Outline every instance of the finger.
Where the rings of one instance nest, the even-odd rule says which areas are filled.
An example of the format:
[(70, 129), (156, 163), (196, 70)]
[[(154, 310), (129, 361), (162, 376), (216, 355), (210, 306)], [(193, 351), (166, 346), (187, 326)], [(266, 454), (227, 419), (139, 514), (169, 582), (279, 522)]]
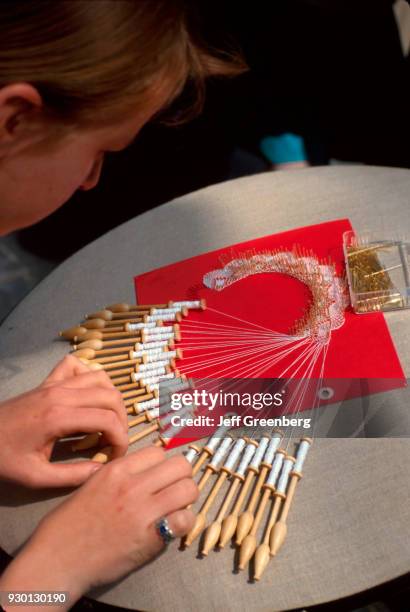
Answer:
[(182, 455), (176, 455), (168, 459), (146, 471), (142, 476), (143, 478), (147, 480), (147, 487), (150, 493), (156, 493), (178, 481), (192, 476), (192, 466)]
[(61, 438), (80, 431), (87, 433), (101, 432), (112, 447), (112, 458), (123, 456), (127, 451), (128, 445), (128, 436), (117, 416), (113, 411), (106, 410), (98, 408), (79, 408), (73, 411), (70, 407), (63, 407), (58, 410), (58, 417), (54, 420), (48, 433), (55, 438)]
[(64, 393), (61, 397), (61, 404), (66, 407), (83, 409), (86, 408), (96, 408), (111, 411), (116, 415), (124, 431), (128, 432), (128, 421), (126, 409), (120, 392), (112, 386), (109, 388), (96, 386), (98, 387), (64, 388)]
[[(163, 463), (167, 461), (166, 455), (163, 449), (152, 446), (150, 446), (128, 454), (117, 461), (121, 463), (121, 469), (132, 475), (140, 475), (148, 471), (153, 467)], [(114, 464), (111, 461), (111, 466)]]
[(63, 360), (58, 363), (48, 376), (42, 383), (45, 384), (54, 383), (76, 375), (84, 373), (89, 371), (88, 367), (84, 364), (76, 357), (73, 355), (67, 355)]
[(179, 510), (183, 509), (192, 504), (197, 500), (199, 493), (198, 487), (192, 478), (185, 478), (163, 489), (152, 497), (154, 503), (158, 512), (158, 517), (164, 516)]
[(92, 387), (99, 387), (116, 390), (111, 380), (105, 371), (90, 371), (87, 367), (87, 372), (82, 373), (70, 378), (65, 379), (63, 382), (64, 388), (72, 388), (76, 389)]
[(82, 461), (77, 463), (63, 464), (55, 464), (47, 462), (39, 462), (32, 476), (27, 484), (33, 488), (62, 487), (76, 487), (83, 483), (102, 467), (102, 465), (91, 461)]
[(182, 509), (167, 515), (168, 524), (174, 536), (178, 538), (185, 536), (193, 528), (195, 521), (195, 514), (191, 510), (187, 509)]
[(195, 523), (195, 515), (190, 509), (182, 509), (169, 514), (165, 517), (161, 516), (153, 523), (152, 527), (155, 533), (158, 543), (166, 544), (158, 531), (157, 523), (162, 518), (167, 518), (168, 526), (175, 538), (181, 538), (191, 531)]

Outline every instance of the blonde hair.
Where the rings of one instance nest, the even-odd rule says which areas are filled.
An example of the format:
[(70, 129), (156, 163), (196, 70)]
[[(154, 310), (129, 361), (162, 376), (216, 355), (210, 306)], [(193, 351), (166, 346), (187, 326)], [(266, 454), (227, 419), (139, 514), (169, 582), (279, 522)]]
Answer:
[(176, 97), (187, 81), (195, 84), (197, 108), (202, 102), (204, 80), (211, 75), (235, 75), (245, 68), (239, 56), (209, 52), (191, 29), (186, 2), (178, 0), (0, 0), (0, 87), (17, 82), (31, 83), (39, 92), (44, 104), (43, 115), (63, 123), (91, 124), (115, 120), (147, 105), (151, 94), (158, 89), (167, 88), (169, 101)]

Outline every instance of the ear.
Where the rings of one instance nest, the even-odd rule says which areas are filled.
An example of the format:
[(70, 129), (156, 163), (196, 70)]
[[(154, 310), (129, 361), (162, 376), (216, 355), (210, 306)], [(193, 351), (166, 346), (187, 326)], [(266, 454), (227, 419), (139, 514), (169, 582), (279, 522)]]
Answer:
[(5, 153), (9, 150), (13, 149), (27, 139), (29, 130), (26, 129), (29, 122), (30, 115), (41, 109), (43, 105), (41, 97), (36, 88), (27, 83), (14, 83), (0, 88), (0, 153)]

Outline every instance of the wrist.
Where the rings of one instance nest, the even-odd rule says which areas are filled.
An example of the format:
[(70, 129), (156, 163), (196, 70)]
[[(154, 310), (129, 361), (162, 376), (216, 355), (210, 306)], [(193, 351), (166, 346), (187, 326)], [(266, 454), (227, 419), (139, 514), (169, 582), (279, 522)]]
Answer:
[[(55, 555), (53, 551), (44, 546), (29, 542), (7, 568), (0, 578), (0, 591), (46, 591), (65, 592), (69, 595), (66, 605), (53, 606), (48, 605), (43, 608), (49, 612), (56, 610), (63, 612), (71, 608), (87, 589), (87, 585), (83, 584), (80, 579), (73, 575), (73, 567), (65, 567), (64, 560), (60, 555)], [(34, 610), (33, 606), (19, 606), (19, 611)], [(35, 610), (42, 609), (36, 605)]]

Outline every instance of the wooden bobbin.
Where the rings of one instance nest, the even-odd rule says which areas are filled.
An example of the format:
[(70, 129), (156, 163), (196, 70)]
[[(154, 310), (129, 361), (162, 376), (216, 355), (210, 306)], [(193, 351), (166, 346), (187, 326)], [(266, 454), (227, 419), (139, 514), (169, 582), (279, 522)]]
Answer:
[[(146, 393), (150, 393), (152, 388), (148, 385), (142, 386), (137, 382), (136, 382), (117, 383), (116, 388), (121, 392), (125, 392), (132, 389), (139, 390), (140, 394)], [(118, 380), (117, 379), (113, 379), (113, 382)]]
[(270, 551), (269, 539), (270, 537), (271, 531), (277, 520), (283, 500), (282, 495), (274, 495), (274, 499), (268, 523), (266, 527), (262, 543), (258, 547), (255, 552), (254, 575), (254, 579), (258, 581), (261, 577), (268, 564), (271, 556)]
[(110, 306), (106, 306), (106, 309), (114, 313), (119, 312), (124, 312), (144, 310), (149, 310), (153, 308), (160, 309), (166, 308), (170, 307), (170, 301), (166, 304), (161, 304), (139, 305), (134, 305), (126, 303), (120, 303), (114, 304)]
[[(131, 324), (134, 322), (126, 322), (124, 326), (126, 332), (127, 331), (129, 333), (135, 333), (135, 330), (132, 329)], [(151, 331), (155, 331), (157, 327), (158, 328), (162, 328), (164, 325), (162, 320), (157, 320), (156, 323), (155, 327), (151, 328)]]
[(127, 311), (126, 313), (120, 312), (115, 313), (108, 309), (104, 309), (90, 314), (85, 316), (86, 321), (91, 320), (100, 319), (104, 321), (107, 325), (112, 324), (114, 325), (123, 323), (125, 319), (126, 320), (137, 319), (142, 320), (143, 315), (148, 314), (150, 310), (148, 309)]
[(88, 434), (81, 439), (75, 442), (71, 446), (71, 450), (74, 452), (85, 450), (98, 446), (99, 442), (101, 438), (101, 434), (98, 432)]
[[(286, 497), (282, 507), (280, 518), (274, 525), (271, 532), (269, 541), (270, 545), (270, 553), (272, 557), (277, 554), (282, 545), (285, 540), (287, 532), (287, 520), (290, 508), (292, 504), (298, 482), (302, 477), (302, 471), (297, 467), (302, 466), (308, 449), (312, 443), (312, 438), (301, 438), (299, 448), (295, 459), (292, 457), (287, 458), (295, 463), (295, 467), (290, 473), (290, 481), (286, 493)], [(302, 453), (303, 457), (300, 456)]]
[[(100, 433), (96, 432), (96, 433), (89, 434), (77, 442), (73, 444), (71, 448), (73, 452), (90, 449), (95, 447), (99, 444), (101, 437)], [(150, 412), (146, 412), (133, 419), (128, 422), (128, 427), (131, 428), (145, 422), (149, 422), (153, 420), (153, 417), (148, 413)]]
[[(218, 428), (215, 433), (208, 441), (206, 445), (202, 448), (201, 453), (198, 458), (193, 467), (192, 475), (195, 476), (199, 471), (203, 465), (210, 457), (214, 455), (218, 445), (221, 440), (226, 433), (229, 428), (223, 425)], [(182, 374), (182, 378), (186, 375)]]
[(88, 330), (80, 335), (76, 336), (72, 339), (74, 344), (78, 344), (81, 342), (89, 340), (107, 340), (114, 339), (129, 338), (135, 336), (135, 331), (117, 331), (110, 332), (103, 330)]
[[(119, 346), (101, 350), (95, 350), (91, 348), (85, 348), (74, 350), (72, 354), (83, 356), (88, 355), (87, 358), (92, 360), (99, 361), (103, 358), (105, 359), (105, 362), (109, 362), (105, 357), (116, 359), (118, 360), (118, 356), (121, 355), (123, 356), (123, 360), (128, 359), (132, 359), (134, 351), (132, 350), (128, 350), (128, 346)], [(142, 355), (141, 360), (144, 364), (147, 360), (146, 355)], [(87, 353), (79, 353), (84, 350)]]
[(72, 344), (78, 344), (81, 342), (89, 340), (103, 340), (104, 336), (104, 334), (99, 330), (86, 330), (84, 327), (84, 332), (71, 338), (72, 342)]
[(147, 308), (139, 310), (130, 310), (127, 312), (122, 312), (112, 313), (112, 317), (111, 321), (117, 321), (121, 322), (124, 320), (129, 320), (135, 318), (144, 319), (144, 317), (150, 315), (151, 309)]
[(204, 447), (201, 452), (197, 460), (193, 466), (192, 475), (194, 476), (198, 473), (202, 466), (209, 458), (213, 453), (213, 451), (210, 452), (206, 447)]
[[(98, 330), (102, 330), (106, 328), (106, 323), (103, 319), (97, 318), (96, 319), (92, 319), (84, 321), (81, 323), (81, 327), (85, 328), (89, 330), (97, 329)], [(123, 331), (121, 330), (115, 330), (118, 331)]]
[(80, 325), (88, 330), (98, 330), (104, 332), (110, 331), (108, 332), (112, 333), (126, 331), (124, 324), (119, 324), (113, 325), (109, 322), (107, 322), (101, 319), (89, 319), (91, 320), (81, 322)]
[(129, 429), (148, 421), (153, 420), (149, 415), (149, 413), (143, 413), (135, 418), (128, 421), (128, 427)]
[(266, 508), (267, 503), (271, 494), (271, 489), (264, 485), (265, 488), (263, 493), (250, 531), (241, 543), (240, 549), (238, 569), (242, 571), (255, 552), (257, 545), (256, 534)]
[(88, 340), (72, 346), (74, 350), (89, 348), (98, 351), (110, 348), (117, 347), (123, 347), (122, 350), (128, 350), (124, 348), (126, 347), (131, 350), (135, 344), (141, 340), (141, 336), (135, 336), (127, 338), (123, 338), (116, 340), (110, 340), (106, 341), (98, 340)]
[(59, 332), (59, 336), (67, 340), (73, 340), (76, 336), (84, 334), (88, 331), (87, 330), (84, 326), (75, 326)]
[[(122, 362), (129, 359), (129, 354), (125, 353), (119, 353), (119, 354), (107, 356), (107, 357), (102, 356), (100, 357), (95, 355), (95, 353), (93, 357), (88, 357), (91, 363), (99, 363), (102, 365), (106, 365), (112, 363)], [(93, 349), (80, 349), (83, 351), (90, 351)], [(75, 351), (73, 354), (77, 354)]]
[[(294, 478), (296, 479), (291, 479), (287, 496), (282, 509), (280, 520), (274, 524), (270, 534), (270, 555), (273, 556), (277, 554), (283, 543), (286, 537), (287, 533), (287, 524), (286, 522), (290, 504), (292, 502), (298, 478)], [(283, 516), (283, 512), (285, 508), (285, 504), (290, 494), (289, 503), (285, 511), (285, 513)]]
[[(160, 426), (157, 420), (154, 423), (140, 432), (130, 437), (128, 443), (129, 446), (134, 443), (141, 439), (142, 439), (158, 430)], [(100, 463), (107, 463), (112, 457), (112, 446), (107, 446), (97, 453), (92, 457), (92, 461)]]
[(215, 520), (211, 525), (209, 525), (206, 531), (203, 545), (201, 553), (203, 556), (207, 556), (209, 552), (217, 543), (221, 534), (222, 522), (225, 517), (227, 511), (241, 481), (239, 476), (234, 475), (231, 485), (225, 498), (219, 510)]
[(126, 376), (121, 376), (111, 377), (111, 381), (115, 387), (119, 388), (121, 385), (126, 384), (138, 384), (133, 382), (132, 383), (131, 375), (124, 375)]
[(221, 527), (221, 531), (219, 543), (219, 548), (222, 549), (233, 536), (236, 530), (238, 522), (238, 517), (241, 510), (247, 494), (255, 476), (255, 472), (251, 467), (248, 471), (240, 491), (240, 493), (234, 505), (230, 514), (223, 521)]
[(231, 502), (236, 492), (239, 485), (245, 481), (245, 475), (248, 469), (250, 463), (259, 444), (254, 440), (252, 440), (245, 436), (243, 439), (246, 445), (241, 452), (241, 459), (235, 472), (232, 476), (232, 481), (224, 500), (214, 521), (206, 530), (202, 554), (207, 555), (210, 549), (216, 545), (220, 537), (222, 530), (222, 525)]
[(107, 320), (105, 329), (110, 332), (113, 329), (118, 330), (117, 328), (121, 327), (123, 331), (127, 331), (125, 326), (130, 323), (134, 324), (137, 323), (143, 323), (143, 317), (137, 317), (133, 316), (129, 318), (128, 318), (112, 320), (113, 321), (108, 321)]
[(201, 477), (197, 484), (199, 491), (202, 491), (209, 479), (211, 475), (211, 474), (216, 473), (217, 470), (212, 466), (211, 465), (207, 465), (204, 472)]
[[(257, 532), (265, 511), (268, 501), (272, 494), (276, 489), (276, 484), (280, 475), (284, 471), (286, 472), (288, 468), (282, 470), (286, 456), (286, 452), (281, 449), (277, 449), (273, 456), (271, 451), (274, 450), (275, 440), (279, 440), (277, 437), (272, 439), (273, 449), (267, 451), (265, 466), (271, 464), (269, 475), (266, 481), (263, 485), (264, 490), (251, 528), (249, 532), (243, 540), (240, 548), (238, 569), (243, 570), (256, 551), (257, 545)], [(261, 554), (259, 549), (259, 556)]]
[[(130, 375), (135, 372), (135, 367), (126, 367), (128, 368), (123, 368), (116, 370), (106, 370), (107, 375), (111, 378), (115, 379), (121, 377), (121, 381), (125, 375), (129, 375), (126, 380), (132, 380)], [(103, 369), (107, 369), (104, 366), (103, 367)], [(115, 384), (115, 382), (113, 379), (113, 384)]]
[[(135, 371), (135, 366), (141, 364), (141, 359), (127, 359), (125, 360), (118, 361), (107, 363), (102, 363), (103, 369), (109, 374), (114, 371), (123, 372), (123, 369), (133, 366)], [(94, 363), (101, 363), (97, 359)]]
[(111, 321), (112, 319), (112, 315), (113, 315), (112, 311), (105, 309), (96, 312), (85, 315), (85, 320), (101, 319), (105, 321)]
[(125, 400), (124, 404), (126, 407), (129, 414), (137, 413), (138, 411), (138, 404), (142, 402), (147, 401), (154, 399), (155, 399), (156, 396), (152, 393), (148, 393), (139, 396), (135, 396)]
[[(232, 437), (229, 433), (223, 440), (217, 450), (211, 462), (207, 467), (198, 487), (201, 490), (200, 484), (204, 477), (211, 472), (219, 473), (218, 477), (195, 520), (194, 526), (183, 541), (184, 546), (189, 546), (199, 535), (205, 527), (206, 515), (214, 501), (217, 494), (224, 482), (232, 473), (233, 468), (239, 457), (246, 443), (245, 437), (238, 438), (231, 448)], [(219, 468), (220, 463), (224, 458), (229, 449), (229, 454), (225, 459), (224, 464)]]
[(205, 527), (206, 519), (207, 514), (215, 500), (216, 497), (220, 489), (225, 481), (232, 472), (223, 466), (220, 470), (218, 477), (203, 505), (195, 520), (194, 526), (184, 539), (184, 545), (187, 547), (191, 545), (194, 540), (198, 537)]
[[(182, 315), (180, 312), (176, 312), (172, 315), (163, 315), (163, 319), (156, 319), (160, 321), (166, 320), (164, 321), (169, 322), (175, 321), (179, 324), (182, 320)], [(146, 313), (148, 314), (144, 314), (143, 319), (142, 319), (144, 323), (146, 323), (150, 322), (151, 313)], [(173, 318), (169, 318), (167, 317), (172, 317)], [(162, 315), (158, 315), (156, 316), (160, 316)]]
[(133, 385), (124, 385), (127, 387), (133, 387), (126, 391), (121, 391), (121, 393), (123, 400), (127, 400), (130, 398), (135, 398), (134, 401), (136, 401), (137, 397), (139, 401), (143, 401), (142, 399), (137, 396), (142, 396), (143, 397), (148, 394), (150, 394), (150, 391), (146, 391), (146, 387), (141, 388), (134, 383)]
[(83, 358), (79, 358), (80, 361), (89, 367), (90, 370), (95, 371), (103, 371), (103, 365), (102, 365), (98, 363), (92, 363), (87, 359)]
[(270, 467), (267, 463), (262, 463), (260, 469), (257, 481), (248, 504), (245, 512), (240, 515), (236, 531), (236, 544), (241, 545), (244, 539), (251, 529), (254, 518), (254, 511), (263, 485)]

